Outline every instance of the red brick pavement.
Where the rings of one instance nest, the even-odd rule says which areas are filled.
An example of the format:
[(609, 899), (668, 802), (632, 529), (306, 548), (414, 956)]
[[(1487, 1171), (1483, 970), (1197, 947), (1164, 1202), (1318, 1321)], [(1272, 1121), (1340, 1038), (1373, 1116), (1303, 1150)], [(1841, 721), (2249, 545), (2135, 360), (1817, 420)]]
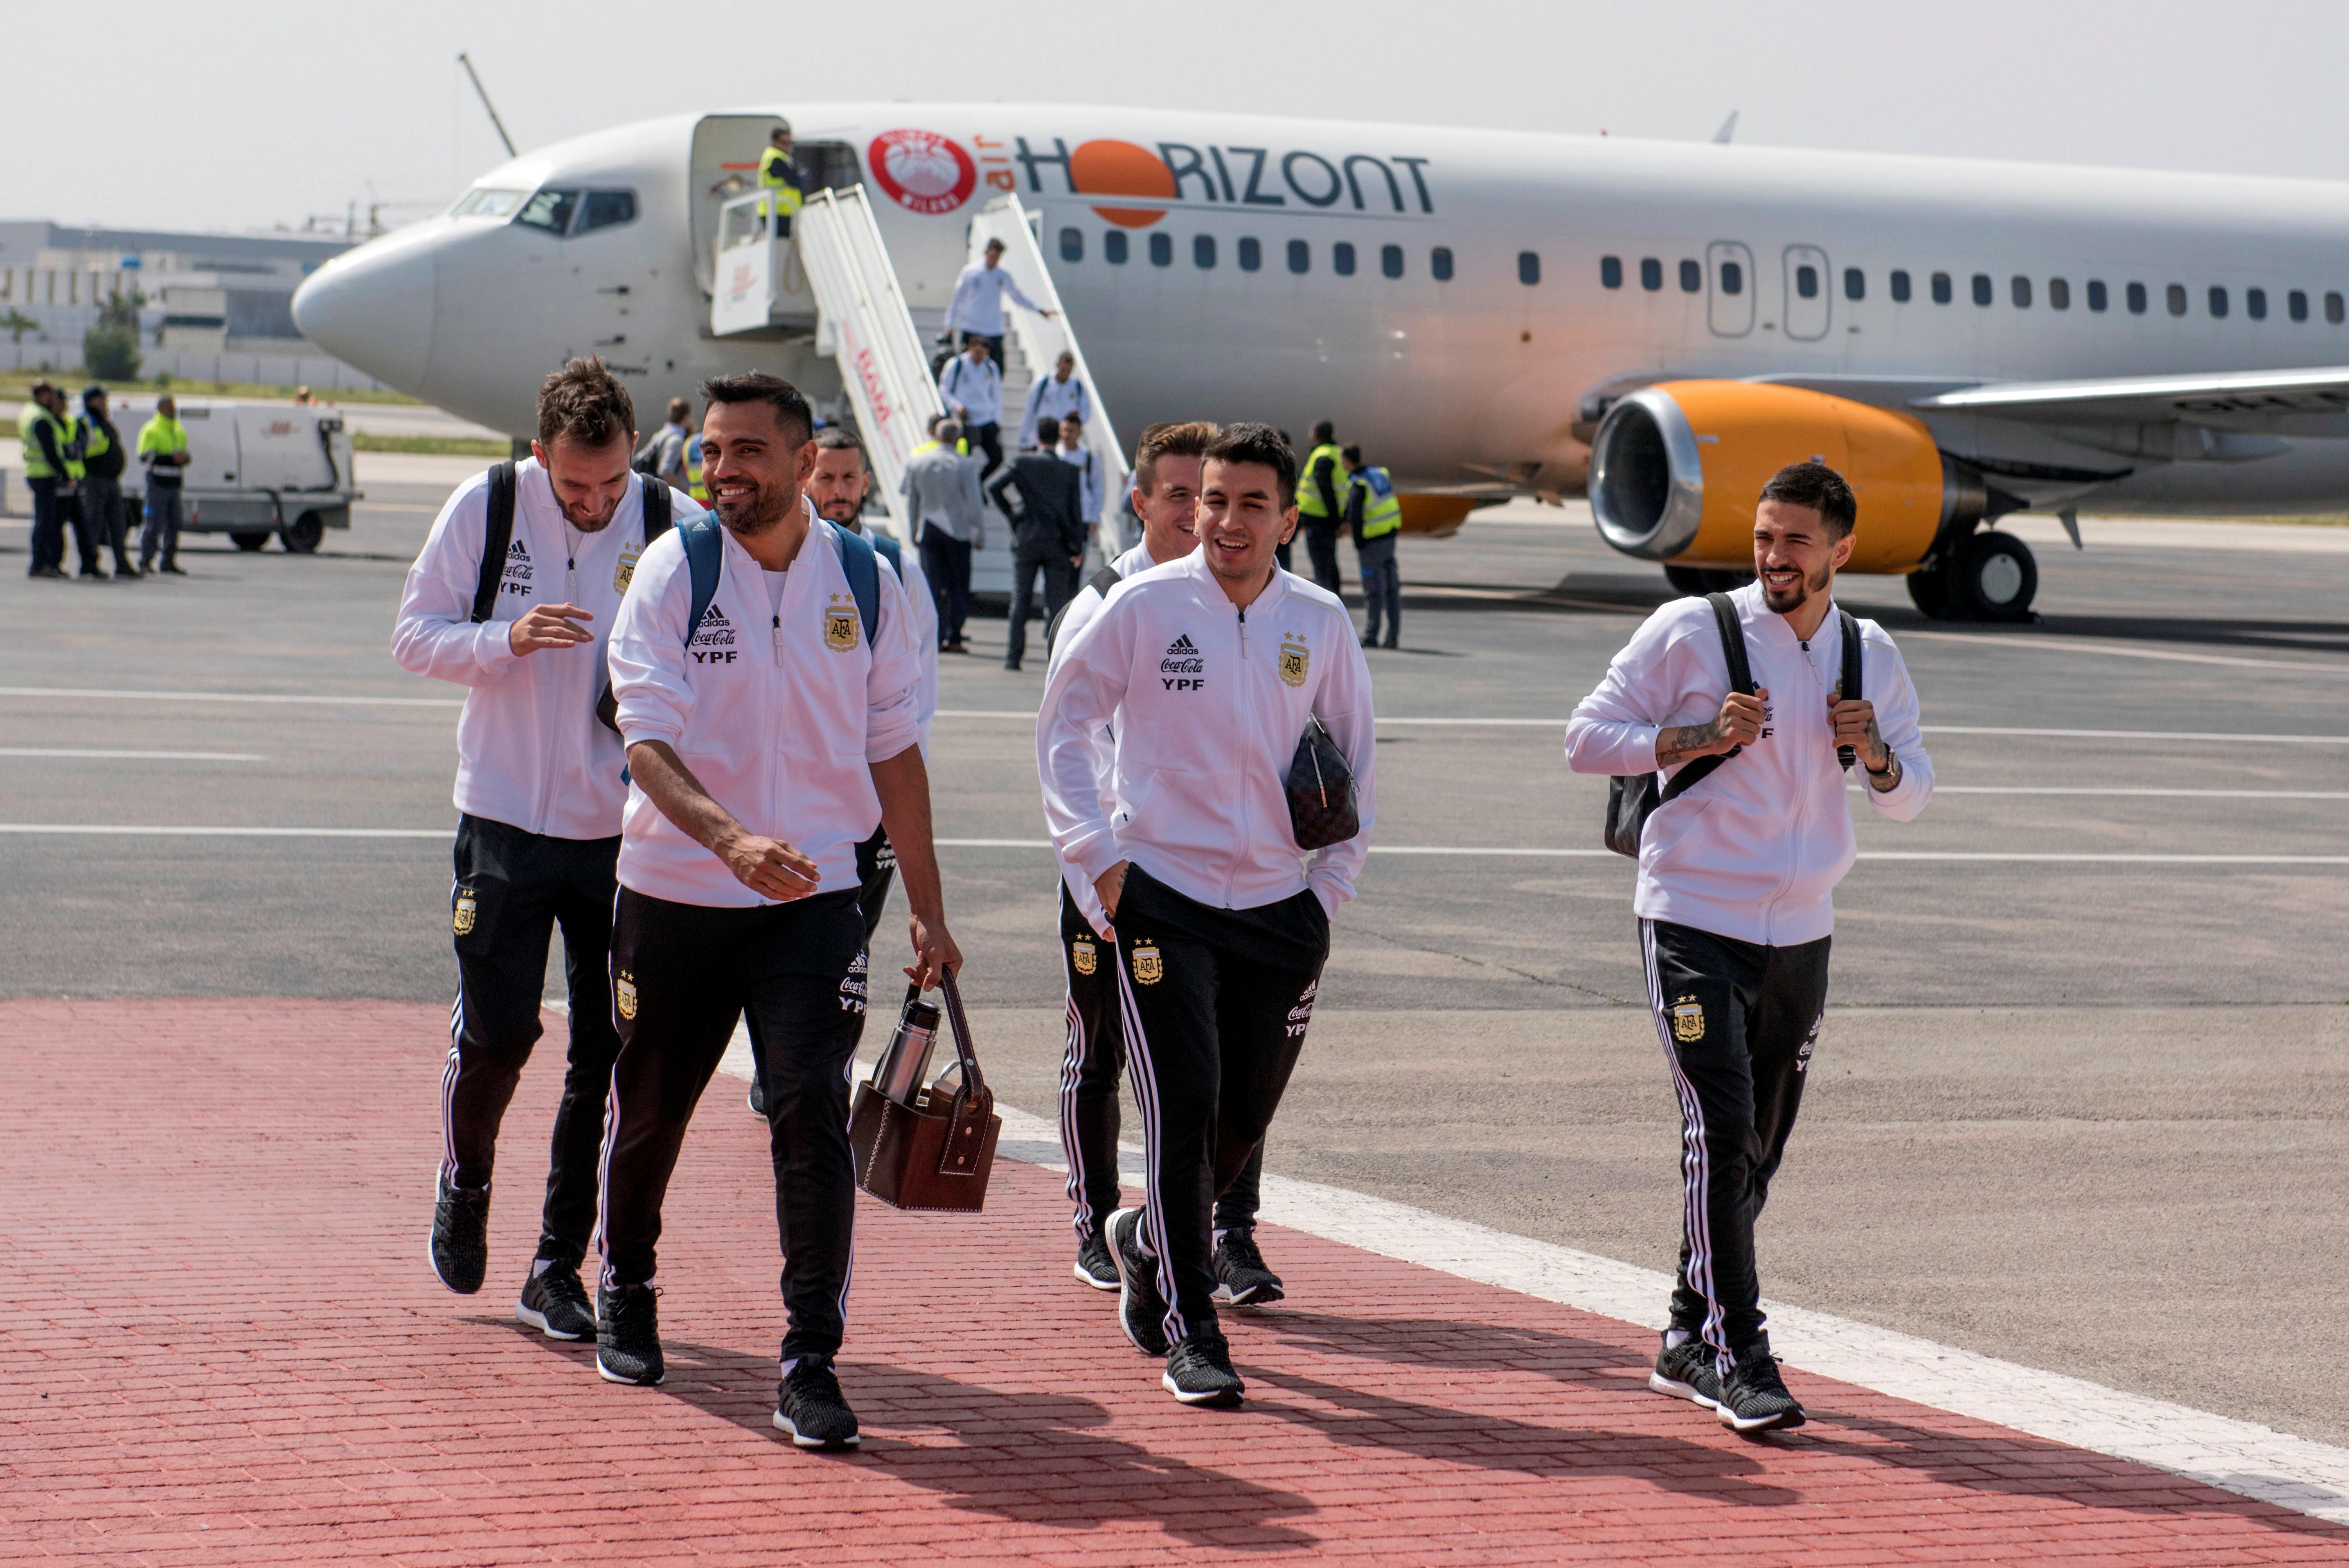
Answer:
[(0, 1029), (10, 1094), (0, 1111), (7, 1264), (0, 1294), (0, 1560), (134, 1563), (922, 1562), (942, 1557), (1074, 1565), (1252, 1561), (1315, 1554), (1378, 1563), (1692, 1562), (1806, 1564), (2020, 1561), (2193, 1564), (2349, 1561), (2349, 1532), (2151, 1470), (1795, 1373), (1814, 1421), (1799, 1433), (1750, 1442), (1643, 1387), (1651, 1337), (1632, 1326), (1288, 1233), (1267, 1236), (1295, 1305), (1230, 1317), (1251, 1400), (1238, 1414), (1181, 1410), (1116, 1334), (1110, 1298), (1073, 1285), (1056, 1175), (1004, 1166), (984, 1217), (909, 1217), (865, 1207), (843, 1381), (865, 1424), (861, 1455), (805, 1456), (770, 1429), (780, 1311), (764, 1136), (728, 1087), (693, 1127), (669, 1205), (663, 1264), (671, 1380), (658, 1391), (603, 1385), (584, 1351), (521, 1332), (505, 1315), (530, 1252), (560, 1057), (543, 1047), (511, 1113), (489, 1287), (470, 1300), (444, 1294), (424, 1260), (446, 1016), (431, 1006), (272, 1002), (11, 1003)]

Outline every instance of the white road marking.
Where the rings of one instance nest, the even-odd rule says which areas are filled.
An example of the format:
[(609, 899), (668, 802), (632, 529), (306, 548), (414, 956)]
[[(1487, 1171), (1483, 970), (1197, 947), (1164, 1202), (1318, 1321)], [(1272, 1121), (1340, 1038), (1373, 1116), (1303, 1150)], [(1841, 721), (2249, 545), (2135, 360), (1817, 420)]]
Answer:
[(2146, 739), (2260, 744), (2349, 745), (2349, 736), (2314, 736), (2275, 733), (2269, 734), (1982, 727), (1935, 725), (1920, 727), (1925, 734), (2111, 739)]
[(0, 834), (60, 835), (201, 836), (359, 839), (419, 839), (452, 841), (454, 827), (425, 829), (241, 826), (0, 823)]
[(249, 702), (253, 703), (438, 707), (462, 707), (462, 699), (358, 696), (326, 696), (232, 692), (197, 692), (34, 686), (0, 686), (0, 696), (82, 698), (185, 702)]
[(73, 748), (0, 748), (0, 757), (257, 762), (265, 761), (266, 758), (260, 754), (190, 751), (161, 751)]
[[(1933, 792), (1936, 799), (1943, 795), (2044, 795), (2064, 796), (2178, 797), (2234, 799), (2271, 799), (2325, 800), (2349, 799), (2349, 791), (2304, 791), (2071, 787), (1976, 787), (1946, 785), (1936, 782)], [(1855, 783), (1847, 787), (1848, 793), (1861, 793), (1864, 787)]]
[(2120, 646), (2053, 637), (2019, 634), (1947, 633), (1911, 629), (1903, 632), (1902, 637), (1950, 641), (1988, 645), (2009, 645), (2058, 652), (2289, 671), (2313, 672), (2349, 676), (2349, 662), (2336, 663), (2298, 662), (2239, 657)]
[[(1927, 861), (2113, 863), (2168, 863), (2338, 865), (2349, 864), (2349, 855), (2220, 854), (2106, 852), (1930, 851), (1861, 851), (1857, 858), (1862, 861)], [(1423, 856), (1608, 860), (1624, 858), (1605, 848), (1433, 846), (1371, 845), (1368, 848), (1371, 854)], [(1050, 850), (1050, 840), (941, 838), (934, 841), (940, 848), (988, 848)]]

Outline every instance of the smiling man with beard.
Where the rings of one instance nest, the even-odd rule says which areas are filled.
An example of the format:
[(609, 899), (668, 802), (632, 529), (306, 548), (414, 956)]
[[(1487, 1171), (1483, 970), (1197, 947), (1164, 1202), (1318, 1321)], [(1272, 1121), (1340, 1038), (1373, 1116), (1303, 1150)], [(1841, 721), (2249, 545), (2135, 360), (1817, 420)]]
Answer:
[[(1574, 771), (1625, 777), (1662, 770), (1676, 776), (1641, 830), (1635, 900), (1651, 1005), (1683, 1119), (1684, 1236), (1668, 1327), (1650, 1387), (1692, 1401), (1740, 1433), (1801, 1425), (1805, 1413), (1779, 1377), (1760, 1309), (1754, 1230), (1795, 1119), (1826, 1003), (1834, 889), (1857, 857), (1845, 769), (1856, 769), (1880, 819), (1912, 820), (1931, 796), (1932, 769), (1920, 741), (1918, 697), (1898, 651), (1881, 627), (1838, 611), (1831, 599), (1835, 573), (1852, 555), (1858, 508), (1848, 484), (1823, 463), (1799, 462), (1781, 469), (1763, 489), (1753, 534), (1758, 582), (1733, 593), (1680, 600), (1655, 612), (1568, 720), (1565, 749)], [(1842, 690), (1848, 639), (1860, 644), (1860, 689)], [(1733, 646), (1752, 676), (1746, 691), (1733, 676)]]

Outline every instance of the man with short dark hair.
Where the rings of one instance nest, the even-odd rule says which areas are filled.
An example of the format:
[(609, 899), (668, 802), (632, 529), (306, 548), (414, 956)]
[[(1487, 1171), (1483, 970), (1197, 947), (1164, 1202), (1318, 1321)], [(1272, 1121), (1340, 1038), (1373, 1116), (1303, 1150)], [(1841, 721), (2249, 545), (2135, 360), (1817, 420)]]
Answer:
[[(1058, 443), (1048, 448), (1058, 459), (1076, 470), (1080, 478), (1080, 515), (1088, 545), (1094, 540), (1102, 516), (1103, 478), (1100, 458), (1084, 440), (1083, 420), (1075, 414), (1065, 414), (1058, 419)], [(1039, 438), (1050, 422), (1049, 415), (1036, 423)]]
[(990, 497), (1010, 521), (1014, 535), (1013, 582), (1007, 636), (1006, 670), (1019, 670), (1026, 648), (1026, 622), (1033, 605), (1034, 579), (1040, 571), (1044, 578), (1044, 613), (1048, 623), (1073, 595), (1085, 546), (1081, 476), (1052, 451), (1059, 438), (1058, 420), (1040, 420), (1035, 435), (1041, 450), (1022, 452), (1014, 459), (1009, 470), (987, 488)]
[(979, 476), (983, 482), (1004, 462), (999, 429), (1003, 398), (1001, 375), (997, 362), (989, 359), (984, 339), (968, 338), (964, 351), (947, 363), (936, 383), (945, 408), (963, 426), (963, 435), (988, 454)]
[[(1574, 771), (1629, 777), (1723, 758), (1677, 795), (1670, 787), (1642, 831), (1635, 903), (1655, 1025), (1671, 1071), (1682, 1120), (1684, 1235), (1668, 1326), (1650, 1387), (1698, 1403), (1740, 1433), (1800, 1425), (1806, 1417), (1778, 1374), (1761, 1313), (1753, 1231), (1794, 1122), (1826, 1004), (1834, 888), (1855, 861), (1856, 844), (1839, 748), (1847, 748), (1879, 819), (1912, 820), (1932, 792), (1932, 768), (1920, 741), (1917, 696), (1892, 640), (1875, 624), (1837, 612), (1831, 597), (1835, 573), (1851, 557), (1857, 509), (1847, 483), (1826, 465), (1804, 461), (1781, 469), (1763, 490), (1753, 532), (1757, 581), (1730, 594), (1677, 600), (1651, 615), (1568, 720), (1566, 752)], [(1733, 686), (1723, 614), (1742, 645), (1754, 690)], [(1860, 691), (1841, 689), (1848, 637), (1862, 643)]]
[(1334, 595), (1340, 592), (1337, 542), (1347, 483), (1346, 469), (1341, 449), (1335, 444), (1333, 421), (1321, 418), (1311, 428), (1312, 448), (1301, 465), (1298, 491), (1299, 519), (1315, 583)]
[(84, 466), (82, 511), (95, 553), (102, 558), (110, 547), (114, 559), (114, 578), (119, 581), (136, 581), (139, 574), (128, 553), (127, 524), (120, 482), (127, 462), (121, 436), (109, 418), (107, 391), (95, 384), (83, 392), (83, 412), (77, 423), (77, 438), (82, 450)]
[(911, 456), (899, 485), (919, 546), (923, 571), (933, 595), (940, 653), (967, 654), (964, 632), (969, 607), (972, 554), (985, 543), (984, 506), (977, 462), (964, 449), (964, 430), (959, 421), (946, 418), (934, 424), (931, 439)]
[[(1335, 597), (1274, 567), (1274, 545), (1295, 528), (1295, 454), (1269, 427), (1229, 426), (1205, 449), (1194, 552), (1127, 579), (1058, 655), (1038, 716), (1038, 754), (1048, 822), (1061, 859), (1089, 879), (1114, 931), (1120, 996), (1149, 1156), (1147, 1208), (1114, 1213), (1105, 1235), (1121, 1283), (1121, 1327), (1139, 1350), (1166, 1357), (1161, 1386), (1185, 1404), (1231, 1405), (1245, 1392), (1215, 1316), (1211, 1208), (1260, 1145), (1302, 1047), (1328, 949), (1330, 915), (1352, 895), (1374, 816), (1372, 720), (1369, 676), (1346, 609)], [(1359, 830), (1309, 855), (1299, 850), (1285, 782), (1300, 739), (1317, 717), (1356, 779)], [(1099, 775), (1099, 735), (1110, 726), (1117, 739), (1107, 781)]]
[(459, 810), (450, 919), (460, 977), (440, 1103), (443, 1141), (429, 1253), (446, 1288), (470, 1295), (483, 1283), (493, 1163), (501, 1121), (542, 1030), (542, 994), (553, 927), (563, 928), (567, 985), (569, 1045), (535, 1257), (515, 1309), (518, 1319), (566, 1341), (593, 1335), (596, 1322), (579, 1273), (594, 1229), (606, 1089), (618, 1048), (606, 968), (625, 792), (619, 738), (597, 719), (608, 634), (647, 541), (647, 510), (688, 521), (700, 509), (630, 468), (635, 417), (629, 393), (599, 359), (574, 359), (542, 385), (532, 458), (472, 477), (445, 502), (407, 580), (391, 648), (403, 669), (466, 686), (453, 800)]
[[(156, 399), (156, 412), (143, 424), (137, 442), (137, 456), (145, 467), (145, 504), (139, 567), (141, 576), (156, 570), (168, 574), (186, 574), (175, 561), (181, 520), (181, 486), (191, 457), (185, 428), (177, 418), (176, 400), (166, 393)], [(155, 565), (160, 548), (160, 565)]]
[(83, 576), (100, 575), (79, 505), (79, 490), (83, 476), (82, 456), (72, 421), (67, 417), (65, 394), (46, 379), (36, 381), (18, 421), (28, 487), (34, 499), (28, 575), (35, 578), (62, 578), (66, 526), (73, 526)]
[(944, 330), (949, 341), (959, 327), (961, 347), (979, 343), (999, 371), (1004, 366), (1003, 339), (1006, 330), (1004, 301), (1007, 294), (1013, 303), (1049, 318), (1058, 314), (1029, 299), (1001, 262), (1007, 249), (1001, 239), (990, 238), (983, 248), (982, 261), (966, 265), (958, 274), (947, 312)]
[(1400, 590), (1396, 552), (1402, 521), (1401, 505), (1390, 473), (1384, 468), (1367, 463), (1358, 444), (1344, 447), (1342, 456), (1349, 475), (1344, 516), (1356, 548), (1367, 621), (1361, 639), (1364, 648), (1379, 645), (1382, 614), (1385, 622), (1384, 647), (1391, 650), (1400, 646)]
[(774, 1425), (804, 1448), (854, 1447), (860, 1434), (832, 1367), (843, 1334), (855, 1202), (847, 1069), (863, 1026), (868, 988), (854, 846), (885, 827), (911, 905), (909, 979), (932, 987), (962, 961), (945, 923), (918, 727), (920, 678), (905, 589), (860, 537), (813, 516), (803, 496), (818, 459), (808, 402), (791, 384), (761, 372), (705, 382), (704, 472), (719, 530), (675, 531), (649, 549), (614, 630), (609, 663), (631, 779), (619, 859), (611, 961), (622, 1047), (612, 1074), (602, 1202), (598, 1373), (609, 1381), (650, 1386), (666, 1377), (654, 1288), (663, 1201), (691, 1113), (745, 1015), (768, 1104), (787, 1318)]
[(1066, 419), (1072, 416), (1084, 422), (1092, 418), (1091, 399), (1083, 381), (1075, 377), (1076, 356), (1071, 350), (1060, 353), (1052, 375), (1033, 379), (1025, 397), (1020, 428), (1022, 447), (1030, 445), (1030, 435), (1045, 418)]

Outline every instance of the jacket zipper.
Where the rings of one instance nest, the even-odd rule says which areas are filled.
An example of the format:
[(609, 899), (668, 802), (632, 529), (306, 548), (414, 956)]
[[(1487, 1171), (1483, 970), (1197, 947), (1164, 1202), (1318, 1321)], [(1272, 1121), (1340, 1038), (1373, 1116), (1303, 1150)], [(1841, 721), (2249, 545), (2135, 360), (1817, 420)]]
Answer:
[[(1240, 748), (1233, 776), (1239, 780), (1239, 844), (1248, 844), (1252, 830), (1247, 780), (1249, 773), (1247, 749), (1255, 744), (1257, 730), (1251, 673), (1247, 661), (1247, 641), (1245, 606), (1237, 606), (1240, 666), (1237, 677), (1245, 713), (1238, 740)], [(1228, 862), (1222, 903), (1226, 909), (1233, 906), (1237, 861)]]

